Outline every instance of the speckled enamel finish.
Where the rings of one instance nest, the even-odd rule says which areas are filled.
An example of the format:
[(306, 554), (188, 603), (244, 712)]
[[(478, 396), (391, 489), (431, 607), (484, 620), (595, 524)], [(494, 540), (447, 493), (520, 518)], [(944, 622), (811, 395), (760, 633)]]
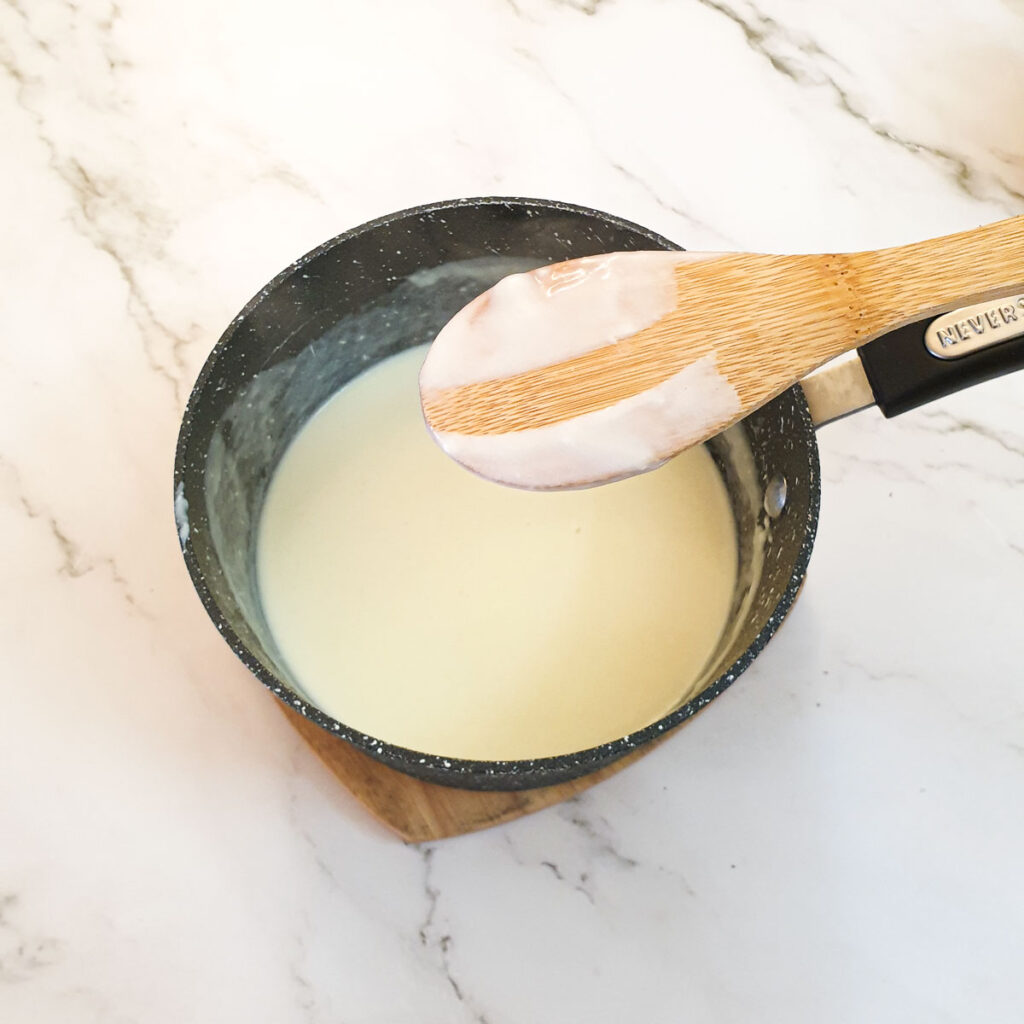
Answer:
[[(598, 769), (650, 742), (695, 714), (722, 692), (752, 663), (788, 613), (803, 580), (815, 536), (820, 492), (817, 451), (812, 423), (801, 391), (795, 387), (746, 420), (745, 426), (761, 487), (780, 474), (789, 484), (784, 513), (772, 522), (760, 579), (741, 628), (720, 660), (722, 670), (700, 693), (646, 729), (598, 747), (558, 757), (521, 761), (476, 762), (421, 754), (354, 731), (314, 707), (287, 679), (259, 607), (253, 554), (256, 526), (266, 487), (276, 462), (294, 433), (329, 393), (376, 360), (402, 348), (427, 341), (451, 310), (431, 307), (416, 312), (400, 339), (370, 351), (353, 335), (347, 348), (332, 347), (328, 369), (301, 376), (311, 348), (336, 336), (338, 324), (381, 313), (411, 275), (454, 261), (513, 255), (545, 263), (608, 251), (679, 247), (644, 228), (592, 210), (561, 203), (522, 199), (486, 198), (432, 204), (385, 217), (338, 236), (296, 261), (260, 291), (235, 318), (210, 354), (191, 395), (179, 433), (174, 477), (176, 522), (187, 568), (208, 614), (238, 657), (280, 700), (325, 729), (396, 769), (438, 783), (477, 789), (521, 789), (557, 783)], [(736, 508), (741, 546), (747, 547), (762, 510)], [(256, 395), (275, 372), (284, 380), (264, 407), (246, 397)], [(729, 482), (727, 455), (714, 452)], [(458, 303), (473, 296), (460, 293)]]

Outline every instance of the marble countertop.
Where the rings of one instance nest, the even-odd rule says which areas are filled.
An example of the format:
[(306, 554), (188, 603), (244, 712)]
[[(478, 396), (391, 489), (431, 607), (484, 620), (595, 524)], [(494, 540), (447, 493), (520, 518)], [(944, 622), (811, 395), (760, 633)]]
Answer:
[(0, 4), (0, 565), (0, 1020), (6, 1023), (381, 1022), (911, 1022), (1024, 1020), (1024, 626), (1024, 375), (1005, 378), (888, 422), (872, 410), (822, 430), (823, 509), (807, 586), (791, 618), (748, 674), (667, 745), (575, 801), (487, 832), (419, 847), (401, 845), (337, 786), (208, 622), (184, 572), (171, 513), (172, 450), (188, 389), (220, 331), (250, 296), (292, 258), (351, 225), (416, 203), (465, 195), (530, 195), (589, 204), (643, 223), (691, 247), (810, 251), (868, 248), (956, 230), (1024, 211), (1024, 7), (1001, 0), (758, 0), (439, 0), (435, 3), (303, 0), (288, 5), (220, 0), (3, 0)]

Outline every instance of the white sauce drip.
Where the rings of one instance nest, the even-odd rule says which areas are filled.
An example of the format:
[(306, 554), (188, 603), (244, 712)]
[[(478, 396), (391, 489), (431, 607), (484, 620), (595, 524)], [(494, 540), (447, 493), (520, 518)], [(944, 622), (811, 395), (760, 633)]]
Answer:
[(184, 482), (179, 482), (175, 491), (174, 504), (174, 514), (181, 547), (184, 548), (190, 535), (190, 528), (188, 516), (188, 502), (184, 495)]

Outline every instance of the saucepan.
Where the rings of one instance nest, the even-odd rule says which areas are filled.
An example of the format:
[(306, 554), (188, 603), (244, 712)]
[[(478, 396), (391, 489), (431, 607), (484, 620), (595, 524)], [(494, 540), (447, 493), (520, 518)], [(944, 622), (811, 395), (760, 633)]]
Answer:
[[(292, 438), (331, 394), (369, 366), (403, 349), (429, 342), (456, 311), (507, 273), (509, 256), (522, 268), (611, 251), (682, 248), (646, 228), (598, 211), (559, 202), (512, 198), (482, 198), (437, 203), (389, 215), (337, 236), (296, 261), (262, 289), (235, 318), (213, 349), (194, 386), (179, 433), (174, 474), (174, 512), (184, 558), (197, 593), (220, 633), (251, 672), (291, 709), (385, 764), (429, 781), (471, 789), (515, 790), (558, 783), (602, 768), (680, 725), (724, 691), (758, 656), (785, 618), (804, 580), (818, 523), (820, 485), (816, 425), (876, 402), (888, 416), (1024, 364), (1024, 299), (1001, 299), (999, 317), (980, 307), (901, 329), (867, 345), (854, 357), (791, 388), (708, 445), (728, 489), (739, 541), (739, 569), (729, 625), (699, 680), (683, 685), (676, 708), (642, 730), (590, 749), (531, 760), (471, 761), (405, 749), (382, 736), (368, 736), (325, 713), (306, 697), (277, 652), (258, 597), (255, 549), (260, 514), (273, 471)], [(447, 267), (442, 286), (432, 270)]]

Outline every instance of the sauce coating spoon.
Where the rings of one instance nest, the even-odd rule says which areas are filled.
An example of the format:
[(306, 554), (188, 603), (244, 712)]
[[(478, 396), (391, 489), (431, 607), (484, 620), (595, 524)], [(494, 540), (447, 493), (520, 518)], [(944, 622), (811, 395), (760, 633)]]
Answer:
[[(467, 305), (443, 328), (428, 353), (419, 380), (425, 420), (444, 451), (467, 468), (497, 482), (529, 489), (560, 489), (591, 486), (644, 472), (739, 421), (824, 363), (909, 322), (1024, 290), (1024, 216), (943, 237), (888, 249), (845, 254), (779, 255), (737, 253), (627, 252), (585, 257), (506, 278)], [(1013, 306), (997, 306), (987, 316), (1016, 316)]]

